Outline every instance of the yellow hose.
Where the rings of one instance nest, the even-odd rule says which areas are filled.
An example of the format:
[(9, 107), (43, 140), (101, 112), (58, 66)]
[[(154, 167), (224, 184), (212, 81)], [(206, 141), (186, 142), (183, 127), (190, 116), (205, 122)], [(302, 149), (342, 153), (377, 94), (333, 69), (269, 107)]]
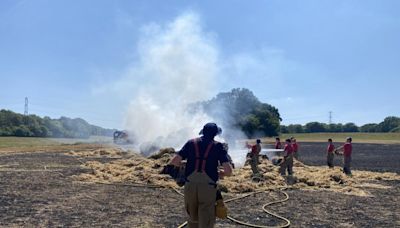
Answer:
[[(281, 220), (285, 221), (285, 224), (281, 225), (273, 226), (260, 225), (248, 223), (235, 218), (231, 216), (229, 216), (226, 218), (235, 223), (246, 226), (250, 227), (259, 228), (282, 228), (289, 227), (291, 223), (290, 220), (271, 211), (266, 209), (268, 206), (279, 203), (283, 203), (289, 199), (289, 195), (283, 190), (288, 189), (285, 187), (278, 188), (272, 188), (254, 192), (226, 200), (223, 202), (227, 203), (242, 199), (250, 196), (262, 193), (266, 193), (271, 190), (277, 190), (285, 196), (285, 198), (267, 203), (262, 206), (263, 211), (268, 214)], [(160, 185), (155, 185), (139, 183), (128, 183), (130, 184), (122, 183), (116, 183), (94, 182), (79, 182), (81, 183), (110, 185), (119, 186), (145, 187), (148, 188), (170, 188), (178, 194), (184, 196), (178, 189), (171, 187), (167, 187)], [(187, 221), (178, 226), (178, 228), (182, 228), (188, 225)]]
[[(279, 187), (281, 188), (268, 189), (271, 190), (276, 190), (276, 189), (285, 196), (285, 198), (267, 203), (262, 206), (263, 211), (268, 214), (281, 220), (285, 221), (285, 224), (282, 225), (272, 226), (261, 225), (253, 224), (236, 219), (231, 216), (226, 217), (231, 221), (238, 224), (250, 227), (259, 228), (284, 228), (289, 227), (291, 223), (290, 220), (284, 217), (272, 212), (271, 211), (266, 209), (268, 206), (279, 203), (283, 203), (289, 199), (289, 195), (285, 192), (283, 191), (287, 188), (285, 187)], [(241, 196), (229, 199), (223, 202), (227, 203), (245, 198), (254, 195), (261, 193), (265, 193), (269, 190), (261, 190), (263, 191), (258, 191), (254, 192)], [(178, 228), (182, 228), (186, 226), (187, 224), (187, 220), (186, 222), (178, 226)]]
[[(259, 228), (285, 228), (290, 226), (291, 222), (286, 218), (270, 211), (266, 209), (268, 206), (279, 203), (283, 203), (289, 199), (289, 195), (284, 191), (288, 187), (278, 187), (276, 188), (272, 188), (254, 192), (241, 196), (229, 199), (223, 202), (227, 203), (261, 193), (265, 193), (269, 190), (274, 190), (278, 189), (278, 191), (285, 195), (285, 198), (280, 200), (274, 201), (267, 203), (262, 206), (263, 211), (268, 214), (281, 220), (285, 221), (285, 225), (270, 226), (260, 225), (248, 223), (234, 218), (231, 216), (226, 217), (231, 221), (238, 224), (250, 227)], [(90, 182), (92, 183), (108, 185), (132, 186), (135, 187), (158, 188), (169, 188), (161, 185), (155, 185), (139, 183), (131, 183), (127, 184), (121, 183), (114, 183), (94, 182)], [(177, 189), (172, 187), (168, 187), (174, 190), (178, 195), (185, 196)], [(182, 228), (187, 225), (187, 221), (178, 226), (178, 228)], [(84, 164), (84, 162), (79, 159), (75, 157), (80, 163)], [(85, 183), (84, 181), (80, 183)]]

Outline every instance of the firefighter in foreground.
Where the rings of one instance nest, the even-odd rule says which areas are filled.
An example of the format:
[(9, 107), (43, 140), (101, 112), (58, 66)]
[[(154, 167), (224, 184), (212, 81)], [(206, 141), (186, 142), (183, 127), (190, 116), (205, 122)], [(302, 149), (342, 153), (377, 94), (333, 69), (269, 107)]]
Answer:
[(251, 149), (250, 153), (248, 153), (248, 155), (250, 159), (250, 163), (253, 174), (253, 176), (255, 176), (259, 175), (258, 165), (259, 163), (259, 155), (261, 151), (261, 140), (259, 139), (257, 139), (255, 145), (251, 145), (247, 143), (246, 144), (247, 148)]
[(351, 170), (352, 152), (352, 139), (353, 138), (350, 137), (346, 138), (346, 142), (344, 145), (340, 147), (335, 150), (335, 153), (339, 155), (343, 155), (343, 172), (347, 175), (352, 175)]
[(290, 139), (286, 139), (286, 142), (284, 148), (284, 154), (282, 162), (280, 164), (280, 173), (282, 176), (286, 175), (286, 168), (288, 172), (288, 175), (292, 175), (293, 173), (293, 150)]
[[(221, 129), (214, 123), (207, 123), (200, 133), (202, 137), (189, 140), (171, 161), (170, 164), (176, 167), (180, 166), (182, 160), (187, 159), (185, 170), (186, 183), (184, 189), (184, 195), (185, 207), (189, 217), (188, 224), (190, 228), (196, 227), (203, 228), (213, 227), (215, 222), (216, 216), (215, 212), (217, 189), (217, 180), (226, 176), (230, 176), (232, 172), (232, 168), (227, 155), (227, 151), (221, 143), (213, 140), (216, 135), (221, 133)], [(222, 164), (223, 170), (218, 171), (218, 163)]]

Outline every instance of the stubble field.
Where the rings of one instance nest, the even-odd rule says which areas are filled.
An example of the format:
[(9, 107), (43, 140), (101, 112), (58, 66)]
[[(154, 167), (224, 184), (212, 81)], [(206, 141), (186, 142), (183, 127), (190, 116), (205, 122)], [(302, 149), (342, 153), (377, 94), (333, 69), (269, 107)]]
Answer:
[[(107, 153), (108, 150), (115, 151), (114, 149), (97, 144), (60, 144), (43, 147), (39, 145), (24, 147), (2, 147), (0, 153), (0, 227), (55, 227), (59, 226), (72, 227), (108, 227), (112, 226), (129, 227), (176, 227), (185, 221), (183, 198), (172, 189), (135, 186), (129, 180), (122, 182), (111, 182), (104, 184), (81, 180), (82, 175), (93, 175), (97, 172), (88, 164), (108, 164), (126, 159), (133, 159), (130, 153)], [(367, 197), (319, 188), (308, 188), (296, 187), (286, 190), (290, 197), (287, 202), (271, 206), (268, 208), (289, 219), (293, 227), (400, 227), (400, 182), (397, 178), (390, 180), (375, 177), (363, 185), (361, 189), (370, 192)], [(400, 144), (354, 144), (353, 169), (393, 173), (399, 175)], [(281, 198), (281, 193), (277, 191), (268, 191), (228, 203), (231, 216), (247, 222), (260, 225), (277, 225), (283, 222), (263, 213), (261, 207), (265, 203)], [(325, 166), (325, 143), (310, 143), (300, 142), (301, 159), (306, 165)], [(242, 227), (227, 220), (217, 220), (217, 227)], [(226, 193), (226, 199), (242, 194)], [(336, 165), (340, 165), (340, 158), (335, 158)], [(79, 157), (73, 153), (83, 152)], [(317, 170), (324, 170), (323, 166)]]

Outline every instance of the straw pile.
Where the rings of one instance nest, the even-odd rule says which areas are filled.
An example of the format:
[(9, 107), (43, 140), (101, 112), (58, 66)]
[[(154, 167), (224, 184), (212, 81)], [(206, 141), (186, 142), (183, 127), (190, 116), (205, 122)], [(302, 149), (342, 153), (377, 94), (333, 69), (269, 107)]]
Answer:
[(76, 151), (72, 150), (67, 153), (66, 154), (74, 156), (87, 157), (120, 157), (128, 154), (128, 152), (123, 151), (119, 148), (107, 147), (103, 147), (105, 148), (93, 148), (84, 150), (80, 150)]
[[(369, 188), (387, 188), (391, 187), (383, 184), (380, 180), (400, 180), (400, 176), (395, 173), (384, 173), (365, 171), (353, 171), (353, 176), (349, 177), (342, 173), (340, 167), (332, 169), (321, 166), (308, 166), (295, 160), (294, 169), (294, 176), (287, 177), (283, 177), (278, 173), (279, 167), (274, 165), (268, 160), (262, 159), (259, 168), (261, 175), (261, 181), (256, 182), (252, 180), (252, 172), (249, 166), (245, 166), (234, 170), (234, 174), (220, 181), (220, 188), (233, 193), (238, 193), (249, 192), (281, 186), (290, 185), (295, 188), (314, 190), (325, 190), (339, 192), (346, 194), (362, 196), (371, 196)], [(177, 187), (174, 181), (167, 175), (163, 175), (159, 174), (162, 169), (169, 161), (175, 152), (171, 147), (166, 149), (161, 149), (159, 153), (147, 158), (138, 154), (134, 154), (128, 158), (115, 160), (108, 163), (103, 163), (96, 161), (89, 161), (84, 164), (94, 171), (89, 174), (82, 174), (76, 177), (79, 181), (96, 182), (105, 182), (109, 183), (120, 182), (151, 184), (161, 185), (168, 187)], [(101, 153), (97, 150), (84, 154), (71, 153), (71, 155), (80, 156), (97, 156)], [(114, 149), (110, 149), (109, 155), (119, 154)]]
[[(88, 173), (82, 174), (76, 177), (79, 181), (92, 182), (113, 183), (117, 182), (161, 185), (167, 187), (178, 187), (174, 181), (167, 175), (159, 174), (164, 166), (170, 159), (175, 152), (172, 148), (168, 148), (166, 149), (161, 149), (159, 153), (155, 155), (157, 158), (146, 158), (139, 154), (134, 153), (128, 158), (115, 160), (108, 163), (103, 163), (96, 161), (89, 161), (85, 163), (85, 167), (92, 169), (92, 173)], [(80, 156), (91, 156), (91, 154), (84, 153)]]

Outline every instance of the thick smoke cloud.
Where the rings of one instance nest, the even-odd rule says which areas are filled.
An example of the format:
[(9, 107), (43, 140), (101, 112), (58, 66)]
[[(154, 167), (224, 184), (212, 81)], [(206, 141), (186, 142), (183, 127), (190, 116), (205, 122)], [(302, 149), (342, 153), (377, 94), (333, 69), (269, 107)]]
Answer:
[[(202, 28), (199, 18), (196, 14), (191, 12), (182, 15), (170, 22), (163, 25), (152, 24), (144, 27), (137, 49), (137, 59), (125, 76), (113, 86), (117, 88), (130, 89), (130, 93), (133, 97), (125, 115), (124, 126), (133, 136), (138, 146), (142, 145), (161, 147), (171, 147), (180, 148), (188, 139), (198, 136), (199, 131), (205, 123), (212, 121), (223, 127), (223, 134), (219, 140), (224, 140), (225, 135), (236, 139), (246, 138), (242, 132), (234, 128), (227, 122), (229, 114), (221, 111), (217, 119), (213, 119), (199, 108), (194, 111), (192, 104), (199, 101), (208, 100), (219, 92), (216, 85), (223, 77), (220, 67), (219, 50), (213, 39), (213, 34), (205, 32)], [(235, 162), (239, 164), (243, 162), (245, 154), (234, 150), (235, 145), (230, 143), (230, 153)]]
[(190, 137), (197, 135), (203, 124), (213, 120), (200, 110), (195, 113), (189, 113), (187, 109), (188, 105), (201, 100), (208, 99), (217, 92), (212, 80), (217, 77), (218, 70), (217, 57), (217, 50), (210, 35), (203, 32), (197, 16), (191, 12), (179, 17), (173, 21), (163, 26), (153, 25), (146, 27), (138, 47), (139, 51), (139, 61), (130, 72), (138, 81), (128, 82), (139, 84), (128, 109), (125, 121), (126, 128), (134, 134), (135, 139), (139, 142), (151, 142), (156, 141), (164, 146), (180, 146)]

